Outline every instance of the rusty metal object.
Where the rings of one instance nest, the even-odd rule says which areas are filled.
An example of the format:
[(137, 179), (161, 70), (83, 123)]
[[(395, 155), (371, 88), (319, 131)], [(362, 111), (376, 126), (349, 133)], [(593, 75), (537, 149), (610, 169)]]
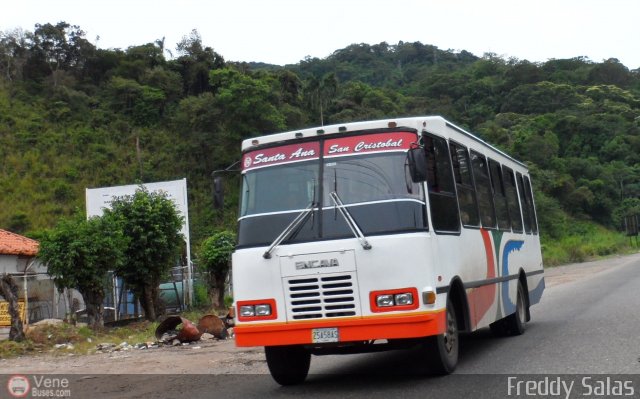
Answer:
[(212, 314), (203, 316), (199, 321), (197, 327), (200, 333), (207, 333), (211, 334), (215, 337), (221, 339), (226, 339), (228, 334), (224, 321), (219, 317)]
[(198, 329), (193, 323), (186, 319), (182, 318), (182, 329), (178, 332), (177, 339), (183, 342), (189, 342), (196, 341), (200, 340), (202, 333)]
[(178, 331), (175, 337), (177, 339), (181, 342), (187, 342), (198, 341), (202, 334), (192, 322), (185, 318), (178, 316), (169, 316), (156, 327), (155, 336), (159, 340), (161, 340), (164, 334), (176, 329), (180, 324), (183, 327)]

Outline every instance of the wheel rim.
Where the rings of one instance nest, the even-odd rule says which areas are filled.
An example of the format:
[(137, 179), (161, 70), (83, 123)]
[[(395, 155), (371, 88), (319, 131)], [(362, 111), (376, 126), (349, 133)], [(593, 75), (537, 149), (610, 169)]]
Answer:
[(454, 315), (449, 310), (447, 313), (447, 326), (446, 330), (444, 334), (444, 346), (447, 352), (447, 353), (451, 353), (454, 349), (457, 339), (457, 332), (456, 321)]

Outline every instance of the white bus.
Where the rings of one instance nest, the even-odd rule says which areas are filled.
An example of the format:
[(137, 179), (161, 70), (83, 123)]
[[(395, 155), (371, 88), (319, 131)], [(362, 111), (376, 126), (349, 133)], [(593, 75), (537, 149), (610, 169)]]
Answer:
[(486, 327), (501, 335), (520, 335), (530, 317), (529, 306), (539, 302), (544, 288), (543, 269), (533, 196), (527, 166), (439, 116), (432, 116), (351, 123), (282, 133), (245, 140), (242, 144), (242, 187), (237, 246), (232, 259), (233, 291), (236, 309), (236, 346), (264, 346), (269, 369), (276, 382), (285, 385), (303, 382), (308, 373), (311, 355), (353, 353), (420, 346), (435, 373), (451, 373), (458, 362), (458, 333)]

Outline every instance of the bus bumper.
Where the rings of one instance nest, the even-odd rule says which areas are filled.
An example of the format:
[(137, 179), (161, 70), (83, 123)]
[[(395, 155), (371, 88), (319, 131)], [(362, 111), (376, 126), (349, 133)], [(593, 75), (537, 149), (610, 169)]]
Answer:
[(378, 315), (358, 318), (327, 319), (286, 323), (244, 323), (237, 325), (234, 329), (236, 345), (240, 347), (314, 344), (312, 337), (314, 329), (323, 328), (338, 328), (338, 343), (365, 341), (381, 339), (392, 339), (415, 338), (437, 335), (444, 333), (446, 326), (446, 313), (444, 309), (438, 311), (407, 313), (382, 316)]

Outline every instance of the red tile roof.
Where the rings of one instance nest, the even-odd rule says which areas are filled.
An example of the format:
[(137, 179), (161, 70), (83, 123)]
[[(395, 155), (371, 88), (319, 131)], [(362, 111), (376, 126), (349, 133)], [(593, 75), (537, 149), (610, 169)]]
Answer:
[(34, 256), (38, 253), (39, 243), (36, 241), (23, 236), (0, 229), (0, 255), (15, 255)]

